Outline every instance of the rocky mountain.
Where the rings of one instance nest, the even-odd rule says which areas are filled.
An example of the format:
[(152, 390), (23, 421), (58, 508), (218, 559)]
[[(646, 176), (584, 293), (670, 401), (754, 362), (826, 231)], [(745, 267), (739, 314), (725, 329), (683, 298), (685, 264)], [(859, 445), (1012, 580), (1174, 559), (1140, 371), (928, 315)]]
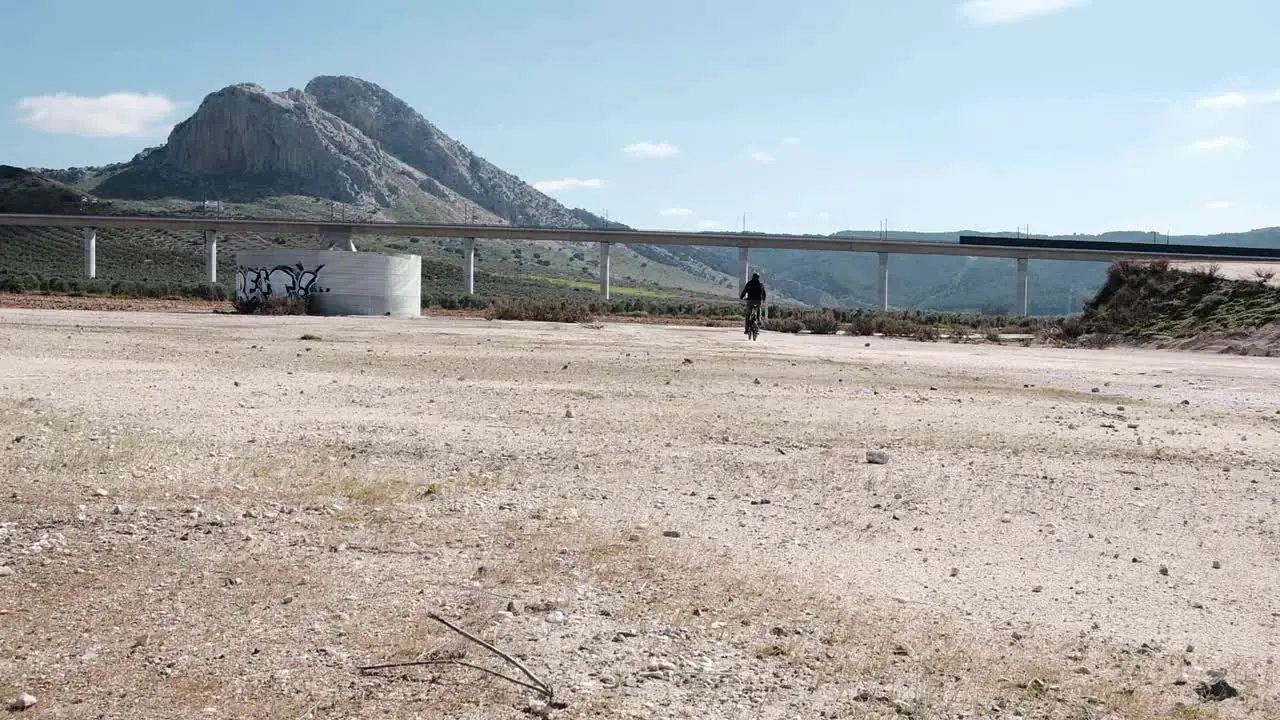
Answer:
[(511, 224), (530, 226), (585, 227), (593, 216), (583, 211), (574, 212), (471, 151), (461, 143), (442, 132), (406, 103), (374, 83), (348, 76), (321, 76), (309, 81), (304, 94), (313, 99), (317, 107), (344, 121), (377, 144), (388, 153), (432, 180), (423, 190), (435, 194), (443, 190), (460, 196)]
[(271, 198), (288, 197), (318, 199), (315, 214), (325, 213), (325, 201), (353, 207), (357, 216), (430, 222), (467, 222), (572, 227), (584, 227), (604, 222), (584, 211), (573, 211), (449, 137), (402, 100), (372, 82), (348, 76), (320, 76), (304, 87), (275, 93), (251, 82), (233, 85), (207, 95), (193, 115), (174, 127), (164, 145), (144, 150), (128, 162), (97, 168), (40, 171), (51, 178), (103, 198), (131, 201), (208, 200), (252, 206)]

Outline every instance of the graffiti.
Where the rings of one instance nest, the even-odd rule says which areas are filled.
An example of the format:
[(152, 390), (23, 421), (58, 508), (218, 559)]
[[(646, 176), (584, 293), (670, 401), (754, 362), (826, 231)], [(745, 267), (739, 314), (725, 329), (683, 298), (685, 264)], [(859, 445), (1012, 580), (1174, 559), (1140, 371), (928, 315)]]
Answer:
[(273, 300), (286, 300), (309, 301), (315, 294), (329, 292), (328, 288), (320, 287), (316, 284), (324, 264), (319, 265), (312, 269), (307, 269), (301, 262), (292, 266), (278, 265), (271, 267), (256, 267), (238, 266), (236, 270), (236, 293), (237, 303), (249, 306), (258, 306)]

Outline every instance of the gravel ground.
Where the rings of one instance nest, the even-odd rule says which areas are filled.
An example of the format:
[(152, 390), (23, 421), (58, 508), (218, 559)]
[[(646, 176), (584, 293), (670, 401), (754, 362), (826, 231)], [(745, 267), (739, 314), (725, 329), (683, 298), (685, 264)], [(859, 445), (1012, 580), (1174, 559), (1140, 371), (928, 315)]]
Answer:
[[(0, 309), (0, 700), (33, 699), (29, 717), (760, 718), (1279, 718), (1280, 537), (1277, 533), (1280, 363), (1272, 359), (1154, 351), (1049, 349), (770, 334), (751, 344), (734, 330), (607, 323), (603, 328), (459, 319), (248, 318), (230, 315)], [(554, 699), (448, 660), (523, 675), (428, 617), (434, 612), (514, 656), (553, 687)], [(1197, 690), (1223, 677), (1240, 697), (1204, 700)], [(361, 672), (361, 665), (414, 661), (434, 664)]]

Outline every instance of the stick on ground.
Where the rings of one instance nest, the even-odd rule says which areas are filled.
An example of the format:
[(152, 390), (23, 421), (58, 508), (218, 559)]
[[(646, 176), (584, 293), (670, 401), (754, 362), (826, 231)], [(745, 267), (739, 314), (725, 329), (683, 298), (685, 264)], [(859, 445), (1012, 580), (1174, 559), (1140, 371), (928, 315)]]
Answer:
[(467, 632), (435, 613), (429, 613), (428, 616), (469, 640), (483, 647), (518, 669), (528, 678), (530, 683), (480, 666), (458, 660), (444, 659), (404, 662), (364, 666), (358, 669), (362, 671), (399, 667), (451, 664), (479, 670), (535, 691), (549, 699), (553, 698), (553, 690), (547, 683), (536, 676), (525, 666), (516, 659), (485, 641)]

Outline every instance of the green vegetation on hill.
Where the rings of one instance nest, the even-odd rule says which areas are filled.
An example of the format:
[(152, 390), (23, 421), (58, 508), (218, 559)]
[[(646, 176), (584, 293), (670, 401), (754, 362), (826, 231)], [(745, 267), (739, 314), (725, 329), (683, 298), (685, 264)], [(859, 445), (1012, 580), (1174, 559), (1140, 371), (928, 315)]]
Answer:
[(108, 212), (111, 208), (111, 203), (90, 200), (86, 202), (83, 194), (74, 187), (30, 171), (7, 165), (0, 165), (0, 213), (80, 214), (86, 212)]
[(1141, 263), (1123, 262), (1112, 265), (1102, 289), (1085, 307), (1079, 323), (1086, 331), (1145, 339), (1168, 338), (1185, 338), (1212, 332), (1250, 332), (1280, 320), (1280, 288), (1268, 283), (1269, 275), (1239, 280), (1222, 278), (1214, 268), (1199, 270), (1177, 270), (1163, 262)]

